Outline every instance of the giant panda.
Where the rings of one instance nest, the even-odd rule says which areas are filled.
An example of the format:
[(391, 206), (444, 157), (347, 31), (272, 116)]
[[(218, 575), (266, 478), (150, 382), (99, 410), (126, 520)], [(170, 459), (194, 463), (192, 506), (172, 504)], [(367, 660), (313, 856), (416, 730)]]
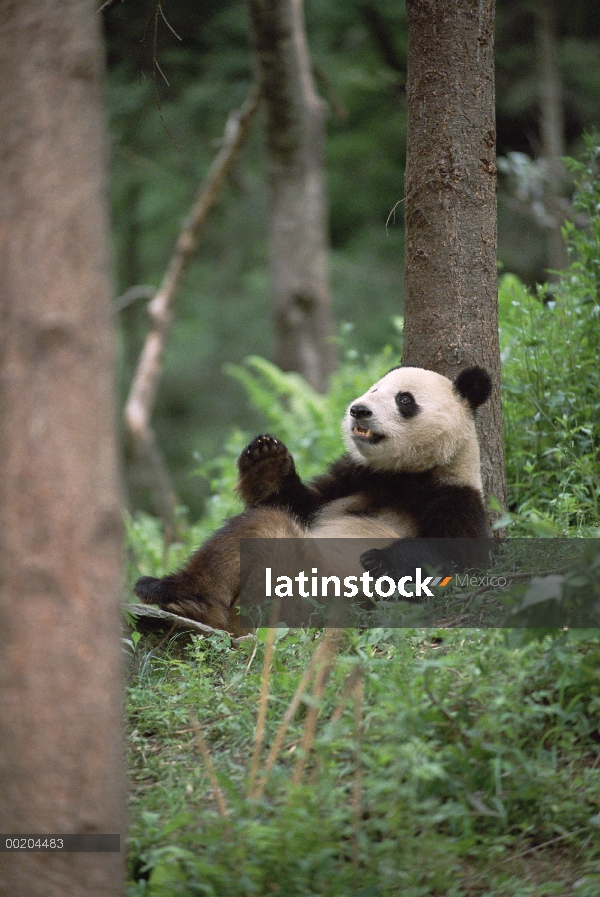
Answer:
[[(349, 405), (341, 426), (347, 452), (323, 474), (305, 485), (299, 477), (291, 454), (283, 443), (271, 435), (260, 435), (251, 442), (238, 459), (239, 480), (237, 488), (247, 509), (229, 521), (193, 554), (182, 569), (160, 579), (145, 576), (138, 580), (133, 591), (145, 602), (215, 627), (235, 631), (240, 585), (240, 540), (246, 538), (351, 538), (387, 540), (386, 547), (367, 550), (360, 557), (363, 569), (394, 576), (401, 575), (410, 559), (411, 539), (484, 539), (488, 533), (483, 499), (479, 449), (474, 417), (477, 408), (489, 398), (492, 380), (486, 370), (475, 366), (464, 369), (453, 382), (441, 374), (421, 368), (397, 366)], [(427, 561), (433, 565), (440, 560), (434, 547)]]

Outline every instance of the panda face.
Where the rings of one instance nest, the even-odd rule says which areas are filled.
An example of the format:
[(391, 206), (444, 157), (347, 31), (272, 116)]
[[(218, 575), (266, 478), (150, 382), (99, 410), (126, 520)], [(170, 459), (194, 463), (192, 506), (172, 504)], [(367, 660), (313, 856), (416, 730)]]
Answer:
[[(464, 480), (465, 448), (470, 459), (469, 465), (478, 469), (466, 478), (480, 483), (478, 446), (472, 411), (489, 395), (489, 375), (477, 367), (461, 374), (454, 383), (442, 375), (421, 368), (399, 367), (391, 371), (348, 407), (342, 426), (344, 438), (350, 455), (359, 463), (384, 471), (420, 472), (443, 467), (451, 480), (454, 465)], [(473, 385), (474, 379), (480, 389), (476, 394)], [(486, 387), (481, 390), (481, 377)]]

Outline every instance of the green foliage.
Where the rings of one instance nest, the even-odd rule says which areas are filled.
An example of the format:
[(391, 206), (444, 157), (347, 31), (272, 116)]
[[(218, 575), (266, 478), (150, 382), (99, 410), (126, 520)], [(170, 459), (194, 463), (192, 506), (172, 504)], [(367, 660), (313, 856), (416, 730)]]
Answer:
[[(249, 357), (242, 366), (228, 365), (225, 372), (240, 383), (248, 397), (248, 401), (266, 423), (263, 427), (285, 442), (294, 456), (301, 477), (309, 478), (323, 472), (343, 451), (340, 423), (350, 401), (363, 393), (388, 370), (398, 363), (400, 349), (389, 345), (376, 356), (362, 357), (346, 344), (353, 328), (346, 324), (340, 349), (345, 353), (345, 361), (332, 377), (330, 391), (325, 395), (318, 394), (297, 374), (283, 372), (263, 358)], [(126, 520), (128, 551), (128, 587), (132, 586), (139, 575), (161, 576), (175, 568), (228, 517), (240, 512), (242, 506), (235, 490), (237, 478), (236, 459), (254, 435), (235, 428), (228, 436), (223, 450), (214, 457), (199, 464), (193, 473), (207, 482), (210, 492), (204, 513), (197, 523), (190, 527), (182, 520), (183, 541), (165, 547), (159, 522), (148, 514), (140, 513)], [(401, 320), (396, 318), (391, 329), (401, 330)]]
[[(291, 775), (312, 697), (307, 696), (294, 720), (261, 799), (247, 799), (247, 770), (252, 749), (263, 644), (248, 642), (235, 652), (228, 644), (196, 641), (182, 659), (153, 657), (130, 688), (133, 872), (130, 895), (210, 895), (242, 897), (249, 894), (334, 895), (467, 895), (484, 876), (488, 896), (568, 893), (575, 878), (594, 882), (600, 871), (598, 845), (600, 774), (598, 759), (600, 688), (597, 675), (600, 652), (599, 638), (564, 637), (512, 648), (503, 633), (387, 631), (347, 632), (321, 704), (321, 716), (304, 783), (291, 785)], [(277, 641), (265, 731), (268, 746), (320, 637), (294, 630)], [(196, 753), (188, 721), (190, 710), (198, 717), (230, 813), (225, 820), (216, 812), (206, 768)], [(355, 699), (348, 699), (338, 720), (331, 720), (345, 685), (360, 666), (364, 687), (362, 734), (357, 741)], [(510, 857), (563, 836), (559, 873), (551, 847), (530, 856), (539, 890), (528, 891), (528, 866)], [(570, 867), (570, 856), (576, 857), (576, 873)], [(562, 890), (551, 890), (558, 877)]]
[[(597, 630), (405, 630), (346, 631), (323, 697), (304, 696), (259, 800), (247, 797), (249, 760), (253, 749), (265, 631), (234, 649), (227, 634), (149, 653), (137, 636), (126, 647), (135, 653), (128, 694), (131, 795), (131, 897), (286, 895), (409, 897), (549, 897), (573, 893), (580, 897), (595, 897), (600, 888), (600, 636)], [(544, 305), (542, 290), (533, 296), (513, 275), (502, 278), (500, 300), (508, 479), (519, 527), (548, 532), (589, 530), (598, 520), (597, 466), (600, 417), (598, 249), (600, 193), (591, 149), (585, 164), (576, 168), (578, 213), (587, 216), (587, 227), (567, 230), (572, 264), (560, 281), (554, 305)], [(321, 471), (342, 450), (338, 423), (347, 404), (397, 361), (397, 351), (391, 348), (365, 360), (349, 349), (326, 397), (315, 394), (298, 376), (284, 373), (257, 356), (229, 369), (273, 433), (287, 442), (305, 478)], [(150, 517), (129, 520), (130, 576), (170, 570), (239, 506), (234, 490), (237, 456), (250, 437), (239, 428), (230, 437), (222, 454), (198, 467), (214, 494), (201, 521), (165, 553), (159, 528)], [(564, 574), (542, 578), (514, 591), (525, 625), (553, 625), (547, 606), (566, 599), (577, 612), (599, 588), (596, 554)], [(293, 629), (277, 634), (266, 714), (265, 754), (322, 634)], [(189, 712), (197, 717), (228, 807), (227, 819), (215, 810), (214, 787), (196, 745)], [(320, 716), (304, 779), (293, 785), (291, 779), (310, 708), (318, 705)], [(360, 668), (364, 691), (359, 731), (357, 700), (346, 686)]]
[(598, 526), (600, 486), (597, 457), (600, 450), (600, 275), (600, 182), (597, 165), (598, 143), (590, 140), (584, 162), (571, 164), (577, 186), (573, 206), (584, 227), (570, 223), (564, 228), (570, 257), (570, 267), (561, 277), (551, 302), (545, 303), (543, 287), (534, 295), (512, 274), (501, 278), (499, 295), (507, 478), (512, 508), (524, 518), (541, 528), (549, 522), (565, 532), (570, 528)]
[(555, 555), (559, 555), (565, 544), (575, 544), (578, 557), (556, 572), (541, 576), (533, 576), (530, 581), (512, 588), (500, 598), (501, 602), (510, 608), (509, 626), (530, 627), (530, 632), (538, 633), (553, 631), (556, 636), (563, 628), (594, 627), (600, 626), (600, 553), (598, 540), (565, 540), (561, 542), (555, 539), (551, 542)]
[[(225, 370), (242, 384), (252, 405), (261, 413), (273, 434), (285, 442), (295, 458), (301, 477), (310, 477), (322, 472), (326, 466), (340, 456), (343, 450), (340, 424), (349, 403), (364, 392), (398, 362), (400, 349), (388, 345), (378, 355), (364, 358), (351, 348), (345, 348), (345, 361), (332, 376), (329, 392), (325, 395), (317, 394), (298, 374), (281, 372), (275, 365), (259, 357), (249, 357), (243, 367), (228, 365)], [(347, 340), (353, 328), (347, 324), (343, 336)]]
[[(155, 5), (143, 0), (130, 0), (117, 6), (105, 17), (108, 63), (108, 107), (111, 138), (111, 193), (117, 288), (120, 293), (139, 283), (157, 287), (169, 261), (180, 225), (216, 153), (229, 112), (239, 108), (249, 90), (252, 77), (246, 4), (240, 0), (222, 0), (218, 3), (164, 0), (160, 9), (182, 40), (177, 40), (159, 14), (156, 59), (169, 84), (153, 66)], [(195, 453), (204, 461), (222, 453), (233, 421), (250, 433), (265, 426), (237, 383), (223, 376), (223, 363), (239, 365), (249, 354), (272, 358), (272, 316), (266, 231), (268, 219), (263, 127), (257, 118), (232, 174), (199, 240), (198, 249), (179, 292), (154, 418), (158, 439), (183, 502), (196, 517), (205, 508), (208, 492), (204, 478), (188, 476)], [(401, 310), (401, 212), (386, 231), (386, 218), (403, 193), (406, 116), (402, 95), (403, 73), (385, 62), (375, 30), (365, 16), (362, 2), (354, 1), (342, 4), (308, 3), (306, 13), (317, 88), (329, 103), (326, 150), (331, 229), (331, 294), (337, 321), (352, 321), (360, 330), (362, 351), (375, 352), (388, 340), (388, 318)], [(124, 399), (148, 325), (141, 300), (120, 313), (121, 341), (119, 387)], [(397, 51), (400, 68), (405, 64), (405, 10), (387, 0), (377, 5), (377, 21)], [(131, 457), (125, 460), (130, 506), (150, 511), (148, 492)]]
[[(181, 521), (184, 537), (183, 541), (165, 545), (161, 522), (156, 518), (139, 511), (135, 516), (125, 515), (126, 544), (127, 548), (126, 561), (126, 593), (130, 596), (135, 582), (141, 575), (163, 576), (177, 567), (198, 545), (198, 527), (188, 527), (182, 519)], [(133, 602), (138, 600), (132, 597)]]
[[(592, 319), (598, 320), (600, 301), (600, 135), (588, 135), (586, 139), (586, 152), (581, 160), (572, 159), (566, 160), (576, 185), (576, 191), (573, 198), (573, 211), (576, 217), (583, 225), (577, 226), (574, 221), (566, 221), (564, 232), (571, 260), (568, 272), (565, 276), (567, 292), (576, 297)], [(588, 334), (589, 346), (597, 349), (600, 344), (599, 331), (597, 327)]]

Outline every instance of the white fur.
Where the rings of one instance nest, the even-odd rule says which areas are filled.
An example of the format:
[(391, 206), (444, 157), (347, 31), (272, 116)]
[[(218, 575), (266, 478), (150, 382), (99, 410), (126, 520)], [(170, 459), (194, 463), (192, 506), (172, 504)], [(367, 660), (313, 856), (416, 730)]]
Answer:
[(405, 538), (416, 535), (414, 524), (409, 516), (391, 512), (381, 514), (377, 517), (369, 517), (352, 513), (352, 505), (355, 499), (351, 496), (333, 501), (326, 505), (318, 514), (308, 531), (309, 537), (328, 538), (352, 538), (389, 539)]
[[(482, 492), (479, 451), (474, 421), (468, 402), (459, 395), (448, 378), (427, 370), (416, 368), (399, 368), (387, 374), (366, 393), (351, 403), (342, 422), (343, 435), (350, 454), (360, 464), (382, 471), (422, 472), (431, 470), (439, 483), (447, 485), (468, 485)], [(358, 560), (362, 552), (374, 547), (384, 547), (393, 540), (417, 536), (416, 522), (409, 514), (388, 510), (374, 517), (353, 513), (358, 496), (351, 495), (330, 502), (320, 509), (310, 526), (286, 525), (277, 534), (286, 537), (299, 536), (308, 540), (306, 550), (312, 552), (307, 568), (315, 566), (341, 578), (349, 574), (360, 576), (363, 570)], [(385, 437), (376, 443), (353, 439), (352, 431), (357, 422), (350, 414), (350, 406), (364, 404), (373, 413), (360, 424)], [(395, 398), (400, 392), (411, 392), (420, 409), (413, 417), (402, 417)], [(345, 539), (353, 540), (346, 548), (343, 543)], [(365, 540), (362, 548), (356, 540)]]
[[(468, 485), (481, 491), (480, 459), (474, 420), (467, 401), (460, 396), (449, 379), (432, 371), (418, 368), (405, 367), (392, 370), (380, 380), (366, 393), (351, 403), (342, 422), (343, 435), (350, 454), (356, 461), (369, 467), (383, 471), (421, 472), (433, 470), (439, 475), (439, 481), (451, 485)], [(362, 423), (372, 431), (386, 437), (379, 442), (371, 444), (364, 440), (355, 440), (351, 432), (357, 421), (350, 415), (350, 407), (359, 404), (366, 405), (373, 414)], [(414, 417), (403, 418), (395, 401), (397, 393), (410, 392), (421, 409)]]

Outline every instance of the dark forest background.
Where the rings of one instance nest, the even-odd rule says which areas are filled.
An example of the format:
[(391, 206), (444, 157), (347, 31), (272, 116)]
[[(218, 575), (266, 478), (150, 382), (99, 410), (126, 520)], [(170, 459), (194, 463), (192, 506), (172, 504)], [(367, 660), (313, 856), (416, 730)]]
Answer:
[[(242, 106), (253, 80), (247, 9), (243, 0), (208, 2), (162, 2), (157, 16), (155, 2), (127, 0), (104, 14), (107, 61), (112, 215), (120, 329), (120, 394), (124, 401), (148, 326), (145, 308), (166, 267), (182, 222), (217, 150), (229, 112)], [(346, 345), (368, 355), (398, 341), (394, 321), (403, 311), (403, 176), (406, 146), (406, 13), (404, 4), (388, 0), (306, 1), (305, 15), (315, 80), (320, 94), (327, 103), (326, 176), (328, 189), (331, 293), (337, 325)], [(264, 426), (240, 385), (223, 371), (225, 363), (238, 363), (251, 354), (271, 358), (273, 349), (268, 260), (263, 121), (259, 116), (203, 235), (178, 297), (154, 418), (156, 433), (180, 498), (197, 516), (209, 490), (203, 478), (191, 475), (198, 462), (218, 454), (233, 427), (256, 432)], [(552, 280), (551, 269), (564, 267), (564, 256), (556, 236), (569, 209), (570, 179), (548, 161), (549, 154), (578, 156), (585, 132), (600, 124), (600, 18), (591, 0), (556, 3), (498, 0), (496, 39), (497, 134), (499, 163), (499, 259), (501, 270), (516, 273), (527, 284)], [(128, 457), (126, 483), (129, 506), (151, 510), (145, 473)]]

